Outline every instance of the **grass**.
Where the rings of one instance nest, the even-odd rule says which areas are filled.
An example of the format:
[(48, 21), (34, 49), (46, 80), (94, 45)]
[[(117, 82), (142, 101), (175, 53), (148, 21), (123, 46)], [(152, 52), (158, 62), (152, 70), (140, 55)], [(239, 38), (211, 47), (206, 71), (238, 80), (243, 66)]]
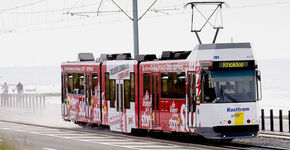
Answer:
[(0, 141), (0, 150), (21, 150), (19, 149), (13, 144), (9, 142), (5, 141)]
[(9, 140), (5, 138), (3, 134), (1, 132), (0, 134), (0, 150), (29, 150), (26, 148), (20, 148), (18, 145), (17, 147), (17, 143), (12, 139), (9, 139)]

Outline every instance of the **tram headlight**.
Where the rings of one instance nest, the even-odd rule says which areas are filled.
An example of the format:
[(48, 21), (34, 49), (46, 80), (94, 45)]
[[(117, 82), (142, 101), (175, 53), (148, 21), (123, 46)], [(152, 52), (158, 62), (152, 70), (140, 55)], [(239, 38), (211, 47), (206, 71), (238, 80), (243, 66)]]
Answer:
[(252, 123), (256, 123), (256, 120), (254, 119), (253, 118)]
[(225, 121), (224, 119), (223, 124), (226, 124), (226, 120)]

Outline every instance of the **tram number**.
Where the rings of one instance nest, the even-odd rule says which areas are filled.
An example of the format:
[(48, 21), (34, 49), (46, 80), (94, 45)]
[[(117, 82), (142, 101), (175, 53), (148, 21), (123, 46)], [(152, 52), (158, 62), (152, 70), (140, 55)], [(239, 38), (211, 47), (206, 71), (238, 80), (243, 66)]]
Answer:
[(219, 67), (222, 68), (241, 68), (249, 66), (248, 65), (248, 63), (246, 62), (223, 62), (221, 63), (220, 63)]

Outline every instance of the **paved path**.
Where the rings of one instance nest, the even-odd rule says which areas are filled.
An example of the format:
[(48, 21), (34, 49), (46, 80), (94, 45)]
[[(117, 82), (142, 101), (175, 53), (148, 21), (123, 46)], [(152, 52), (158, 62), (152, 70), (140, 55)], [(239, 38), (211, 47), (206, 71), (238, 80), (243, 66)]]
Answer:
[(60, 103), (58, 99), (60, 97), (54, 97), (50, 98), (47, 98), (45, 108), (39, 109), (28, 108), (16, 107), (12, 107), (0, 106), (0, 120), (16, 121), (21, 122), (29, 123), (54, 127), (54, 126), (61, 127), (76, 128), (80, 128), (79, 126), (72, 123), (63, 121), (61, 114)]
[(3, 134), (7, 141), (13, 141), (22, 148), (30, 150), (63, 150), (70, 149), (68, 150), (93, 149), (100, 149), (104, 150), (108, 149), (113, 150), (125, 150), (129, 149), (144, 150), (169, 150), (173, 149), (184, 150), (197, 150), (218, 149), (222, 149), (216, 147), (206, 146), (202, 145), (194, 147), (184, 146), (173, 144), (152, 141), (132, 138), (128, 137), (114, 136), (98, 133), (91, 133), (87, 132), (77, 131), (62, 129), (49, 128), (45, 127), (33, 126), (20, 124), (4, 122), (0, 122), (0, 132)]

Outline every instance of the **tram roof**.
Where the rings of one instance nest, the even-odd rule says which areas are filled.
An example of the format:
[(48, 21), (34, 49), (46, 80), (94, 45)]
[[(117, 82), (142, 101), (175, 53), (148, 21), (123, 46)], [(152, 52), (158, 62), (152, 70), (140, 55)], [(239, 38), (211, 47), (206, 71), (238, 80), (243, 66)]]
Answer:
[(101, 63), (94, 61), (65, 61), (67, 62), (62, 62), (61, 65), (98, 65)]
[(251, 44), (249, 43), (218, 43), (216, 44), (201, 44), (196, 46), (195, 49), (196, 50), (205, 50), (216, 49), (214, 50), (219, 49), (239, 49), (244, 48), (242, 49), (251, 48)]
[(172, 59), (167, 60), (163, 60), (157, 59), (159, 60), (149, 61), (141, 62), (141, 64), (162, 64), (175, 63), (179, 63), (190, 62), (186, 59), (180, 59), (176, 60)]

